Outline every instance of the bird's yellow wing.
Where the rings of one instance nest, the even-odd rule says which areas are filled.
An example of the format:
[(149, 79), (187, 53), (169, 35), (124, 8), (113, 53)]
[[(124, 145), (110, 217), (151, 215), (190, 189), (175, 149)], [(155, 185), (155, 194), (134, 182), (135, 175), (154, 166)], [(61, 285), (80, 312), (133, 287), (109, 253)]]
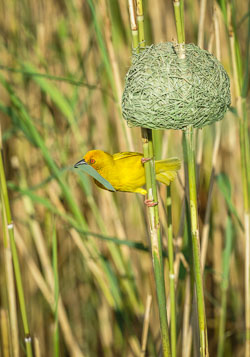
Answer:
[(114, 160), (118, 160), (125, 159), (133, 157), (143, 157), (143, 154), (136, 152), (118, 152), (120, 153), (116, 153), (112, 155)]
[(144, 168), (141, 162), (141, 158), (144, 156), (140, 153), (134, 152), (122, 152), (113, 154), (113, 169), (115, 169), (115, 186), (116, 190), (120, 191), (133, 192), (138, 192), (144, 194), (147, 192), (141, 188), (145, 183), (145, 179)]

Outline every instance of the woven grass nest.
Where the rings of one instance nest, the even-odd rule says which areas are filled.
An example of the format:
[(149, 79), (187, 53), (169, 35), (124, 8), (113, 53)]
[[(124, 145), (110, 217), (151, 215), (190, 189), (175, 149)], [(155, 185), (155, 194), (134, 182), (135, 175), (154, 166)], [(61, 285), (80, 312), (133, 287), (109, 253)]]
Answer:
[(185, 58), (181, 60), (178, 55), (180, 50), (180, 46), (170, 42), (148, 46), (141, 53), (133, 53), (132, 64), (126, 76), (125, 83), (125, 88), (122, 100), (122, 108), (123, 116), (128, 122), (129, 126), (139, 126), (152, 129), (184, 129), (189, 126), (199, 128), (222, 119), (229, 106), (231, 101), (230, 94), (230, 83), (229, 78), (221, 63), (211, 54), (193, 44), (184, 44)]

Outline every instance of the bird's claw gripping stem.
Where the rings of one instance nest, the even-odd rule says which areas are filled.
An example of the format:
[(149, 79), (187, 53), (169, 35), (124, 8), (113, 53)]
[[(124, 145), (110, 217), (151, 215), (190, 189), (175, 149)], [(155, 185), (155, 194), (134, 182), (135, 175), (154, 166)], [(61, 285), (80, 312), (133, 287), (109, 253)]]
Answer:
[(159, 202), (154, 202), (154, 201), (150, 199), (146, 199), (144, 202), (146, 206), (147, 205), (149, 207), (153, 207), (159, 204), (157, 203)]
[(141, 163), (144, 164), (149, 161), (153, 159), (151, 158), (144, 158), (144, 156), (141, 160)]

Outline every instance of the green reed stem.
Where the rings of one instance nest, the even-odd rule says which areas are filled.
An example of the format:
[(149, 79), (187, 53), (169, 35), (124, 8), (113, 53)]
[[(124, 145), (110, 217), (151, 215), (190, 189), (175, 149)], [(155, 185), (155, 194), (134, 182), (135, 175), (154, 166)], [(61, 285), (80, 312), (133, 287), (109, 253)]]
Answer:
[(175, 284), (174, 261), (174, 253), (173, 240), (172, 217), (172, 210), (171, 205), (172, 207), (171, 192), (171, 186), (167, 186), (167, 198), (166, 207), (167, 213), (168, 235), (168, 248), (169, 270), (170, 292), (170, 311), (171, 323), (170, 327), (171, 339), (171, 347), (172, 357), (176, 357), (176, 307), (175, 300), (176, 302), (175, 291)]
[(225, 242), (225, 247), (223, 253), (223, 269), (221, 285), (221, 307), (219, 327), (219, 333), (218, 342), (217, 357), (223, 357), (224, 355), (225, 328), (226, 324), (227, 300), (227, 295), (229, 283), (230, 260), (232, 252), (233, 238), (233, 227), (232, 220), (229, 215), (227, 219)]
[(142, 128), (142, 137), (144, 157), (151, 160), (145, 163), (145, 170), (146, 184), (148, 199), (157, 204), (153, 207), (148, 207), (151, 241), (152, 258), (156, 285), (157, 298), (158, 302), (160, 322), (162, 342), (163, 354), (164, 357), (171, 356), (168, 326), (167, 318), (166, 301), (164, 274), (162, 251), (162, 242), (160, 229), (159, 212), (157, 203), (158, 201), (155, 174), (155, 163), (153, 153), (152, 130), (148, 129)]
[(139, 52), (139, 37), (137, 20), (136, 13), (136, 5), (134, 0), (128, 0), (128, 4), (130, 20), (130, 25), (132, 37), (132, 47), (133, 51), (135, 51)]
[[(196, 288), (198, 312), (200, 339), (200, 353), (202, 357), (209, 356), (208, 348), (207, 331), (205, 309), (204, 294), (203, 289), (202, 272), (200, 258), (200, 243), (198, 223), (197, 195), (196, 188), (195, 163), (194, 157), (193, 136), (193, 129), (190, 127), (184, 131), (184, 149), (186, 155), (188, 170), (189, 192), (189, 204), (191, 223), (192, 243), (194, 272)], [(185, 41), (184, 20), (183, 1), (173, 1), (174, 7), (178, 43), (182, 45)], [(183, 48), (180, 52), (180, 58), (185, 59), (185, 52)]]
[(194, 156), (193, 130), (190, 126), (184, 133), (184, 149), (186, 152), (188, 171), (189, 193), (189, 204), (191, 223), (192, 244), (194, 272), (196, 288), (197, 299), (198, 313), (199, 324), (200, 338), (200, 353), (202, 357), (209, 356), (208, 350), (207, 329), (206, 321), (205, 308), (202, 275), (202, 273), (200, 258), (200, 244), (198, 222), (197, 196), (196, 189), (195, 161)]
[[(8, 234), (7, 229), (8, 224), (7, 223), (5, 210), (1, 206), (1, 214), (3, 230), (4, 262), (5, 280), (5, 284), (7, 288), (8, 300), (8, 307), (10, 327), (10, 339), (12, 347), (13, 355), (14, 357), (19, 356), (20, 352), (19, 343), (19, 335), (17, 310), (16, 295), (16, 291), (14, 273), (12, 258), (12, 254), (9, 245), (9, 238)], [(3, 199), (1, 191), (0, 192), (1, 197), (0, 202), (3, 202)], [(4, 344), (4, 342), (1, 343)]]
[(140, 49), (141, 49), (145, 48), (146, 44), (145, 40), (144, 25), (144, 16), (143, 11), (142, 0), (137, 0), (137, 21), (138, 27), (139, 45)]
[(32, 342), (30, 334), (25, 302), (24, 292), (23, 288), (20, 268), (18, 256), (14, 236), (14, 228), (11, 213), (6, 182), (6, 180), (2, 156), (1, 147), (0, 148), (0, 185), (2, 193), (3, 202), (2, 202), (6, 215), (7, 224), (7, 228), (9, 235), (10, 245), (12, 256), (16, 281), (17, 290), (20, 307), (25, 336), (25, 342), (26, 352), (28, 357), (32, 357)]
[(240, 98), (242, 110), (242, 116), (239, 120), (239, 129), (241, 160), (242, 184), (243, 188), (244, 206), (244, 218), (245, 240), (245, 326), (246, 330), (245, 337), (245, 357), (250, 357), (250, 191), (249, 182), (248, 176), (250, 171), (249, 154), (249, 141), (247, 123), (246, 100), (245, 98)]
[[(233, 76), (236, 95), (236, 100), (237, 112), (239, 120), (239, 133), (240, 143), (241, 163), (242, 181), (244, 205), (244, 218), (245, 240), (245, 357), (250, 357), (250, 155), (249, 142), (248, 123), (246, 101), (248, 91), (249, 71), (248, 69), (250, 53), (249, 45), (250, 41), (250, 17), (248, 20), (248, 30), (246, 52), (246, 60), (244, 74), (242, 74), (242, 59), (239, 52), (239, 44), (236, 33), (236, 30), (233, 25), (233, 17), (234, 15), (230, 7), (227, 7), (228, 13), (226, 15), (228, 19), (228, 29), (233, 69)], [(250, 12), (250, 0), (248, 3), (248, 9)]]
[(55, 300), (54, 315), (55, 323), (53, 337), (53, 342), (54, 352), (53, 357), (59, 357), (60, 355), (59, 330), (58, 310), (59, 294), (59, 285), (58, 270), (58, 266), (57, 245), (57, 240), (56, 229), (54, 225), (53, 229), (52, 242), (52, 256), (53, 264), (54, 284), (54, 302)]
[(184, 19), (184, 1), (182, 0), (173, 0), (175, 18), (177, 34), (178, 43), (180, 44), (185, 42), (185, 38)]
[[(145, 173), (147, 193), (147, 198), (157, 204), (153, 207), (148, 208), (150, 220), (149, 219), (150, 229), (151, 243), (152, 259), (154, 271), (159, 312), (161, 333), (163, 354), (164, 357), (171, 356), (169, 336), (167, 317), (164, 272), (162, 249), (162, 244), (160, 228), (159, 214), (156, 182), (155, 171), (154, 151), (152, 137), (152, 130), (148, 129), (142, 128), (142, 140), (144, 157), (151, 159), (145, 163)], [(144, 26), (144, 18), (142, 0), (137, 0), (136, 12), (137, 16), (139, 48), (141, 51), (145, 47)]]

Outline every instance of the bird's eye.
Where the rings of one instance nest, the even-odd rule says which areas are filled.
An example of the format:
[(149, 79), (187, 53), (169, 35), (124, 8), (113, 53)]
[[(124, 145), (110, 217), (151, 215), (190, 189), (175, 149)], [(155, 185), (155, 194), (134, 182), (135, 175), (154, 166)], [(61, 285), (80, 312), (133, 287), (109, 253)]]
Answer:
[(90, 163), (93, 164), (95, 163), (95, 160), (94, 159), (90, 159)]

